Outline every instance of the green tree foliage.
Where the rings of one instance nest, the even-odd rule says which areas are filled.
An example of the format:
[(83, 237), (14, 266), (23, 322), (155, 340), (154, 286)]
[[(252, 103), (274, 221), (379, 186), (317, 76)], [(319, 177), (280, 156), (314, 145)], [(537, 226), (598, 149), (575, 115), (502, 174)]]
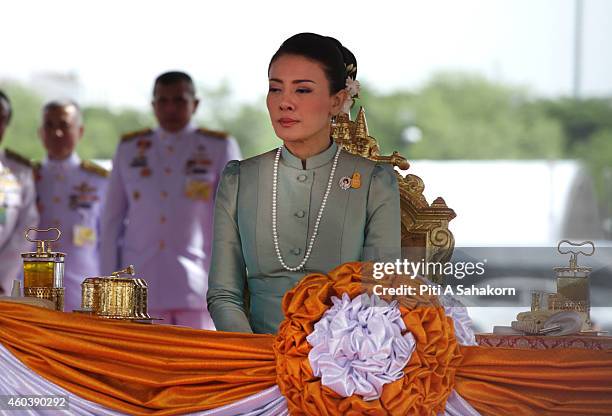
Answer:
[(42, 98), (38, 96), (35, 92), (17, 83), (2, 82), (0, 87), (10, 98), (13, 110), (12, 119), (2, 141), (2, 145), (8, 147), (32, 158), (40, 158), (44, 153), (38, 134), (38, 129), (40, 122), (40, 116), (39, 112), (42, 105)]
[(84, 158), (109, 159), (113, 157), (120, 136), (128, 132), (154, 126), (154, 117), (148, 113), (140, 112), (132, 109), (128, 109), (117, 111), (112, 111), (107, 108), (97, 107), (84, 107), (83, 112), (85, 131), (83, 139), (79, 144), (77, 151)]
[(575, 146), (572, 153), (579, 159), (585, 161), (596, 179), (596, 185), (600, 192), (606, 191), (612, 193), (612, 184), (609, 176), (605, 178), (605, 171), (612, 172), (612, 129), (600, 129), (590, 137), (588, 141), (585, 140)]
[(555, 119), (561, 124), (567, 140), (567, 150), (570, 152), (581, 145), (588, 144), (592, 137), (602, 130), (607, 130), (612, 129), (612, 99), (608, 98), (593, 98), (585, 99), (561, 98), (553, 100), (541, 100), (536, 103), (542, 110)]
[[(77, 151), (84, 158), (110, 159), (114, 154), (119, 137), (124, 133), (153, 125), (153, 118), (150, 114), (131, 109), (114, 111), (104, 107), (91, 106), (82, 109), (85, 128), (84, 138), (78, 145)], [(44, 103), (42, 98), (33, 91), (17, 83), (0, 83), (0, 88), (4, 90), (10, 98), (13, 108), (13, 117), (3, 140), (4, 145), (32, 159), (39, 160), (44, 156), (45, 152), (40, 140), (38, 133), (41, 121), (41, 110)]]
[[(612, 169), (612, 98), (594, 98), (577, 100), (572, 98), (563, 98), (555, 100), (541, 100), (534, 104), (558, 121), (562, 127), (565, 134), (566, 146), (566, 157), (583, 160), (590, 170), (599, 194), (609, 201), (612, 196), (612, 188), (610, 184)], [(611, 211), (604, 214), (612, 217), (612, 207), (607, 207)]]
[[(367, 113), (370, 130), (378, 138), (386, 140), (383, 149), (400, 150), (410, 159), (513, 159), (558, 158), (563, 156), (564, 139), (559, 123), (542, 109), (530, 105), (530, 98), (523, 89), (496, 84), (478, 76), (459, 73), (447, 73), (435, 76), (419, 93), (399, 92), (388, 95), (380, 95), (366, 89), (362, 101), (367, 103)], [(402, 133), (408, 126), (417, 126), (422, 132), (422, 139), (416, 143), (410, 144), (402, 142)]]

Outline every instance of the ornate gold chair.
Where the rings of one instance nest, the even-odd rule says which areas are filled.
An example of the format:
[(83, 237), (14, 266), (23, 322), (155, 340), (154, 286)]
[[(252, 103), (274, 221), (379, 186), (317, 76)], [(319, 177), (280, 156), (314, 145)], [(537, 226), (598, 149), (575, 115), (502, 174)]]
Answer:
[[(408, 173), (405, 177), (396, 169), (399, 186), (401, 210), (402, 244), (404, 256), (412, 261), (434, 261), (445, 262), (451, 258), (454, 247), (454, 237), (448, 227), (449, 222), (456, 216), (455, 212), (447, 206), (443, 198), (438, 197), (430, 205), (422, 194), (425, 188), (423, 180), (415, 175)], [(350, 116), (344, 112), (338, 116), (332, 131), (332, 137), (342, 148), (351, 153), (382, 163), (388, 163), (402, 170), (408, 169), (410, 165), (407, 160), (396, 151), (391, 156), (382, 156), (376, 139), (369, 135), (363, 106), (359, 111), (355, 121), (350, 120)], [(436, 275), (426, 276), (435, 282), (442, 283), (442, 276)]]

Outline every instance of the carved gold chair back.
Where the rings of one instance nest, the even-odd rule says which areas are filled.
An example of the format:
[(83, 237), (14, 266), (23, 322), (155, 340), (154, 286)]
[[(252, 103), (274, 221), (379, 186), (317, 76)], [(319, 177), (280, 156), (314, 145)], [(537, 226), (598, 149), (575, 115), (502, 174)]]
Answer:
[[(407, 160), (396, 151), (388, 156), (380, 155), (380, 150), (376, 139), (369, 135), (364, 109), (360, 108), (355, 121), (350, 120), (349, 114), (342, 113), (336, 118), (332, 131), (332, 137), (342, 148), (351, 153), (382, 163), (392, 164), (395, 168), (399, 186), (401, 210), (402, 244), (404, 257), (412, 261), (445, 262), (451, 258), (454, 247), (454, 237), (448, 227), (449, 223), (456, 215), (454, 211), (447, 206), (443, 198), (438, 197), (430, 205), (423, 195), (425, 187), (422, 179), (412, 174), (402, 175), (397, 169), (408, 170), (410, 165)], [(441, 275), (431, 274), (427, 278), (439, 283), (443, 283)]]

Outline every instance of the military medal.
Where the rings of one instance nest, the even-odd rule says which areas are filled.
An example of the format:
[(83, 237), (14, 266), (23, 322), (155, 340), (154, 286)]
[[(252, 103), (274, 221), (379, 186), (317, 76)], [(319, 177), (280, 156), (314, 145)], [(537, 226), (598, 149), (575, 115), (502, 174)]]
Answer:
[(88, 245), (94, 245), (96, 242), (96, 234), (93, 228), (81, 225), (75, 225), (73, 228), (73, 244), (78, 247), (82, 247)]
[(147, 166), (148, 162), (146, 156), (142, 155), (138, 155), (134, 157), (130, 163), (131, 168), (132, 167), (143, 167)]
[(88, 209), (92, 207), (94, 203), (98, 200), (98, 196), (96, 193), (97, 188), (90, 186), (87, 182), (83, 182), (79, 185), (73, 187), (74, 193), (69, 196), (70, 206), (71, 209), (83, 208)]
[(184, 191), (184, 195), (192, 200), (209, 201), (212, 196), (212, 183), (214, 180), (208, 170), (212, 162), (208, 156), (205, 145), (199, 144), (196, 148), (194, 153), (188, 159), (185, 164), (185, 173), (187, 176)]
[(142, 139), (137, 142), (138, 154), (134, 157), (130, 163), (130, 167), (141, 168), (140, 173), (141, 177), (147, 177), (151, 175), (151, 171), (148, 166), (148, 161), (146, 155), (147, 150), (151, 147), (151, 141), (146, 139)]
[(350, 188), (351, 186), (352, 179), (351, 178), (347, 176), (342, 176), (339, 181), (339, 185), (342, 190), (346, 190)]
[(196, 153), (189, 159), (187, 161), (185, 165), (185, 171), (187, 175), (191, 175), (206, 174), (208, 171), (208, 167), (212, 162), (208, 157), (206, 151), (205, 146), (199, 145), (196, 150)]
[(151, 147), (151, 141), (147, 139), (139, 139), (137, 143), (137, 147), (139, 148), (139, 152), (142, 154), (143, 153)]
[(211, 184), (208, 182), (200, 180), (188, 180), (185, 189), (185, 196), (191, 199), (196, 200), (208, 201), (211, 196)]

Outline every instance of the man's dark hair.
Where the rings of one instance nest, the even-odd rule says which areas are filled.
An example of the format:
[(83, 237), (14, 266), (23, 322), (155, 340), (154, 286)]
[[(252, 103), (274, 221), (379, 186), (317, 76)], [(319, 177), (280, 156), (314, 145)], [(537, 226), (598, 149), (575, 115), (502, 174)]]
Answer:
[(10, 101), (7, 95), (1, 90), (0, 91), (0, 101), (4, 101), (6, 104), (8, 111), (8, 117), (7, 122), (10, 122), (12, 115), (12, 106)]
[(155, 79), (153, 91), (153, 96), (155, 96), (156, 88), (159, 85), (170, 85), (182, 82), (186, 82), (189, 87), (190, 92), (195, 98), (195, 89), (193, 81), (191, 77), (187, 73), (179, 71), (170, 71), (164, 73), (160, 75)]

